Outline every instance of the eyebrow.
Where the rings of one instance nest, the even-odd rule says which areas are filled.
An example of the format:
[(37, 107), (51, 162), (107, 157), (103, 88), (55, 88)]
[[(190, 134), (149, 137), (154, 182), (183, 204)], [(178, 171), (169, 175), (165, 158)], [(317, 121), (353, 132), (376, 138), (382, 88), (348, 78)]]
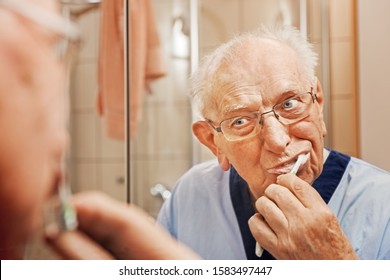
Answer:
[(229, 105), (225, 107), (224, 108), (222, 113), (224, 114), (222, 115), (228, 115), (237, 112), (246, 111), (251, 112), (258, 111), (258, 105), (256, 110), (250, 110), (248, 105), (246, 104), (232, 104), (234, 105)]
[[(235, 103), (237, 104), (228, 105), (224, 107), (222, 112), (224, 116), (229, 115), (240, 112), (255, 112), (259, 111), (262, 104), (257, 104), (257, 106), (255, 110), (253, 110), (253, 104)], [(292, 87), (287, 87), (276, 97), (276, 101), (273, 102), (274, 105), (284, 101), (284, 100), (301, 93), (298, 88), (299, 87), (294, 86)], [(247, 85), (237, 86), (233, 85), (227, 93), (231, 93), (237, 90), (239, 90), (245, 88), (252, 88), (258, 86), (255, 84), (253, 85)], [(262, 96), (260, 103), (262, 103), (264, 99)]]

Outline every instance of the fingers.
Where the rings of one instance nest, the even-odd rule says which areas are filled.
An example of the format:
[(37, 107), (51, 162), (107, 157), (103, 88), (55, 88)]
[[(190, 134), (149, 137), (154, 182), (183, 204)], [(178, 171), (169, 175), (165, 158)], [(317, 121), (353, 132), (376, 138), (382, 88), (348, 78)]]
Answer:
[(259, 199), (256, 203), (256, 208), (261, 215), (263, 215), (268, 224), (277, 231), (280, 227), (278, 225), (286, 222), (284, 220), (288, 222), (294, 221), (295, 222), (305, 215), (308, 215), (307, 210), (314, 207), (317, 209), (322, 206), (326, 207), (326, 205), (321, 197), (313, 187), (303, 180), (293, 174), (286, 174), (278, 176), (276, 184), (272, 184), (267, 187), (263, 196), (274, 203), (274, 207), (270, 207), (270, 201), (265, 206), (266, 199)]
[(276, 205), (274, 201), (270, 200), (267, 196), (261, 196), (256, 202), (255, 206), (258, 212), (264, 219), (267, 225), (273, 229), (273, 231), (278, 232), (288, 227), (288, 223), (287, 219), (285, 215), (280, 208)]
[[(152, 218), (140, 209), (134, 206), (119, 202), (101, 193), (95, 192), (86, 192), (84, 193), (76, 194), (73, 199), (77, 214), (79, 225), (78, 230), (82, 232), (99, 247), (104, 249), (117, 259), (198, 259), (199, 257), (189, 249), (180, 244), (175, 240), (162, 228), (156, 224)], [(70, 235), (66, 236), (61, 235), (63, 242), (61, 244), (61, 239), (55, 244), (57, 248), (67, 246), (66, 256), (70, 254), (74, 254), (73, 249), (77, 249), (68, 242), (69, 238), (77, 238), (81, 236)], [(84, 245), (87, 240), (83, 239)]]
[(323, 200), (317, 191), (309, 184), (295, 175), (293, 174), (285, 174), (277, 177), (276, 183), (285, 187), (300, 201), (303, 206), (307, 208), (318, 207), (318, 203), (324, 204)]
[(83, 233), (79, 231), (69, 231), (55, 236), (47, 235), (46, 241), (61, 257), (65, 259), (80, 260), (108, 260), (113, 259), (113, 256), (92, 240)]
[(261, 215), (257, 213), (256, 213), (249, 219), (248, 223), (252, 234), (261, 247), (265, 248), (266, 250), (270, 250), (270, 248), (274, 246), (272, 245), (277, 243), (277, 236), (265, 221)]
[(275, 257), (279, 259), (313, 259), (344, 258), (348, 255), (352, 255), (353, 251), (348, 241), (344, 236), (337, 219), (316, 190), (310, 185), (293, 174), (285, 174), (278, 176), (276, 183), (268, 186), (264, 192), (264, 196), (260, 197), (256, 202), (255, 206), (258, 212), (249, 221), (250, 230), (258, 243)]
[(304, 206), (297, 197), (295, 197), (294, 193), (290, 191), (290, 189), (282, 185), (274, 184), (270, 184), (266, 189), (264, 193), (264, 196), (275, 203), (275, 205), (279, 208), (282, 213), (287, 213), (301, 211), (303, 210)]

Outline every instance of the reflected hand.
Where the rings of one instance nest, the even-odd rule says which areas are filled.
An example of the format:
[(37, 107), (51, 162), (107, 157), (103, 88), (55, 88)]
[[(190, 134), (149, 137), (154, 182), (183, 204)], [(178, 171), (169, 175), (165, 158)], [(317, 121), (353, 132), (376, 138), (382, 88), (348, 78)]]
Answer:
[(65, 259), (199, 259), (199, 256), (175, 240), (163, 229), (155, 223), (151, 217), (135, 206), (121, 203), (101, 193), (95, 192), (84, 192), (73, 196), (73, 202), (78, 214), (79, 227), (78, 230), (61, 233), (57, 236), (47, 236), (47, 241), (50, 246)]
[(351, 245), (342, 230), (338, 222), (337, 218), (332, 212), (315, 189), (310, 185), (295, 175), (291, 174), (284, 174), (277, 177), (277, 184), (271, 184), (265, 191), (264, 196), (260, 197), (256, 202), (256, 208), (258, 212), (250, 218), (249, 223), (250, 229), (257, 242), (277, 259), (358, 259)]

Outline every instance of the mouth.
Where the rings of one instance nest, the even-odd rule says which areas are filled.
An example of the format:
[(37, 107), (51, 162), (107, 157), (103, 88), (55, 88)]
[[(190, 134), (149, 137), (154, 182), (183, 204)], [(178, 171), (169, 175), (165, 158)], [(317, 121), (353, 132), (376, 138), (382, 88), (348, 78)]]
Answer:
[(310, 157), (310, 154), (308, 153), (306, 154), (302, 154), (298, 155), (289, 161), (287, 161), (275, 167), (271, 168), (267, 170), (268, 172), (269, 173), (277, 175), (285, 174), (289, 173), (293, 170), (294, 166), (297, 162), (300, 155), (304, 155), (306, 157), (301, 161), (300, 162), (300, 166), (295, 168), (299, 168), (297, 170), (297, 172), (301, 170)]

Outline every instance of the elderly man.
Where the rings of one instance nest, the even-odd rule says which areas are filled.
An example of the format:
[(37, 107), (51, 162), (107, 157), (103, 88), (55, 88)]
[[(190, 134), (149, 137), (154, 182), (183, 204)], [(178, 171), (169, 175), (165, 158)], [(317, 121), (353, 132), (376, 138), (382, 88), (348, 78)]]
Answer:
[[(323, 138), (326, 134), (323, 112), (324, 97), (320, 83), (315, 76), (316, 56), (310, 44), (300, 36), (298, 31), (290, 27), (281, 27), (273, 30), (262, 29), (254, 33), (242, 35), (223, 45), (205, 59), (192, 78), (192, 95), (203, 119), (194, 123), (192, 129), (199, 141), (210, 149), (217, 159), (196, 165), (180, 179), (174, 189), (171, 198), (164, 204), (159, 216), (159, 222), (176, 238), (207, 259), (390, 259), (390, 206), (390, 174), (358, 159), (324, 148)], [(266, 250), (256, 252), (256, 243)], [(294, 166), (299, 158), (301, 165)]]

